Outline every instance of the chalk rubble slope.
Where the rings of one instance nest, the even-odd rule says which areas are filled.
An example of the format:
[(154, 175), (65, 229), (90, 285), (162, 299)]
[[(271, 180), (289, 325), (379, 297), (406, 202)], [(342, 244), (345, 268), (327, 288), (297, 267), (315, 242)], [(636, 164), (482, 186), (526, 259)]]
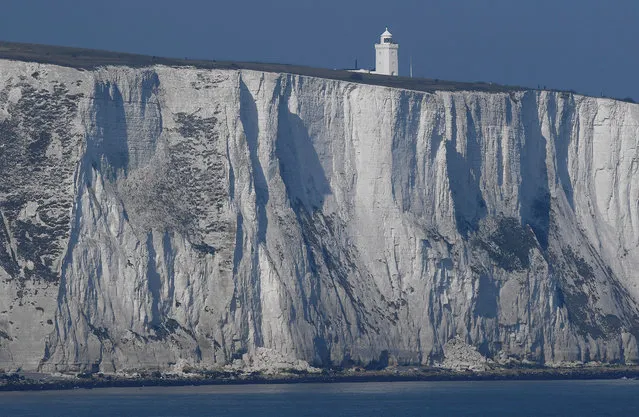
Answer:
[(174, 370), (178, 367), (219, 368), (243, 358), (284, 358), (320, 366), (377, 363), (422, 364), (451, 363), (445, 347), (469, 346), (462, 361), (529, 362), (551, 365), (580, 362), (637, 363), (639, 239), (639, 105), (560, 92), (532, 91), (497, 93), (467, 91), (426, 93), (288, 74), (241, 70), (212, 70), (158, 66), (144, 68), (106, 67), (90, 71), (40, 64), (2, 60), (0, 70), (0, 369), (124, 372), (146, 369)]

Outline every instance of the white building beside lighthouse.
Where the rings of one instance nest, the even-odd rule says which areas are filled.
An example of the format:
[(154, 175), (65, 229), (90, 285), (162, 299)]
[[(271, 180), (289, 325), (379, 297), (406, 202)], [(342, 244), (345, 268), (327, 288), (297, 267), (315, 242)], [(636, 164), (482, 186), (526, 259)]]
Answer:
[(381, 35), (379, 44), (375, 44), (376, 56), (376, 65), (374, 73), (386, 75), (397, 76), (398, 74), (398, 51), (399, 45), (393, 41), (392, 35), (386, 27), (385, 32)]

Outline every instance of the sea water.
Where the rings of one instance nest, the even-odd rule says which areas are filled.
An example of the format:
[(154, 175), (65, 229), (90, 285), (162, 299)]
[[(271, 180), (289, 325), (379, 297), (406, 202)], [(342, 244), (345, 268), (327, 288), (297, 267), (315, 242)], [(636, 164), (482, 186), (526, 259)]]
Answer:
[(0, 416), (7, 416), (206, 416), (430, 416), (639, 416), (639, 380), (592, 380), (588, 381), (512, 381), (347, 383), (173, 387), (110, 388), (87, 390), (0, 393)]

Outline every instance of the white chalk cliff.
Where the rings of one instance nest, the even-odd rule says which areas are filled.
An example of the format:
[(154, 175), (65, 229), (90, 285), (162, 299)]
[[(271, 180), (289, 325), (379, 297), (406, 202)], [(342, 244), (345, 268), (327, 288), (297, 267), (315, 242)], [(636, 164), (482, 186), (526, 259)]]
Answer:
[(185, 364), (197, 368), (222, 367), (251, 353), (273, 351), (277, 356), (321, 366), (389, 360), (407, 364), (441, 364), (449, 341), (470, 345), (483, 361), (528, 361), (548, 365), (589, 361), (633, 363), (639, 361), (639, 105), (566, 93), (541, 91), (481, 92), (422, 92), (281, 73), (157, 66), (142, 68), (118, 66), (87, 70), (0, 59), (0, 368), (51, 371), (168, 369)]

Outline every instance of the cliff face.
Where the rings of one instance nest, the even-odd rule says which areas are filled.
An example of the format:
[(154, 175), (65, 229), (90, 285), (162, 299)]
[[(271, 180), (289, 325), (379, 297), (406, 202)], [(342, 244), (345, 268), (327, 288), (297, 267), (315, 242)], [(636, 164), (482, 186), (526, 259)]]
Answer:
[(639, 362), (639, 294), (637, 274), (639, 267), (639, 105), (562, 93), (527, 91), (505, 93), (455, 92), (427, 93), (293, 75), (241, 70), (204, 70), (158, 66), (140, 69), (113, 66), (89, 72), (43, 64), (0, 60), (0, 368), (113, 371), (181, 366), (213, 367), (263, 348), (320, 365), (393, 359), (403, 363), (426, 364), (443, 361), (448, 341), (468, 344), (493, 361), (530, 361), (549, 364), (574, 361)]

